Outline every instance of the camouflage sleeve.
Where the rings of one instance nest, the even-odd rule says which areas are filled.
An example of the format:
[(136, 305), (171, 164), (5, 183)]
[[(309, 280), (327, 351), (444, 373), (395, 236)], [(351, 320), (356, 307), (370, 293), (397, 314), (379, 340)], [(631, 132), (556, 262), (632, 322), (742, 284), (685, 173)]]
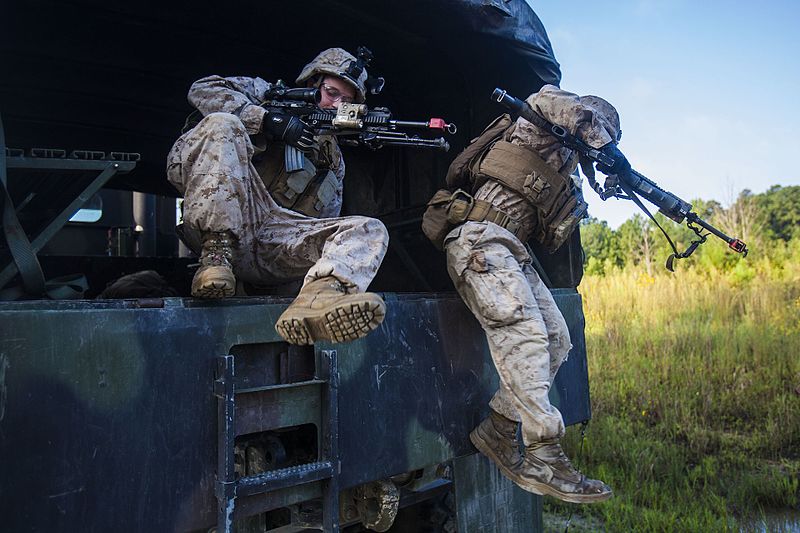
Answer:
[(602, 120), (598, 117), (593, 109), (581, 102), (579, 96), (551, 85), (546, 85), (538, 92), (528, 97), (526, 101), (547, 120), (565, 128), (571, 133), (579, 137), (594, 148), (599, 148), (614, 140), (605, 127)]
[(269, 83), (260, 78), (238, 77), (224, 77), (213, 75), (197, 80), (191, 87), (188, 94), (188, 101), (205, 116), (211, 113), (220, 112), (230, 113), (239, 117), (245, 127), (248, 134), (253, 135), (260, 131), (265, 111), (259, 104), (264, 100), (264, 94), (270, 87)]

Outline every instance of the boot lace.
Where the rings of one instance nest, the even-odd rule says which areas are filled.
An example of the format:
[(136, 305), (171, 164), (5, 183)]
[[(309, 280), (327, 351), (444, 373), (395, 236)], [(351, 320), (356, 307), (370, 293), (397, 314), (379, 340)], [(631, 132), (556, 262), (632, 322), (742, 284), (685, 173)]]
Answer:
[(232, 239), (226, 234), (213, 234), (204, 240), (200, 262), (202, 266), (224, 266), (230, 268), (231, 266), (232, 251), (231, 247), (232, 243)]

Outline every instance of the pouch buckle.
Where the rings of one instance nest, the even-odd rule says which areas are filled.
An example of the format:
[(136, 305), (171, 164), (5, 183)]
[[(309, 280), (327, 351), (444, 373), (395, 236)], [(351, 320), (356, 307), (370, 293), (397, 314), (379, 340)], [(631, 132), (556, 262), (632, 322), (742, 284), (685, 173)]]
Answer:
[(523, 188), (537, 201), (550, 187), (550, 184), (544, 177), (533, 172), (525, 177)]
[(455, 225), (464, 223), (472, 210), (474, 205), (474, 198), (466, 192), (458, 188), (451, 196), (447, 209), (447, 218), (448, 222)]

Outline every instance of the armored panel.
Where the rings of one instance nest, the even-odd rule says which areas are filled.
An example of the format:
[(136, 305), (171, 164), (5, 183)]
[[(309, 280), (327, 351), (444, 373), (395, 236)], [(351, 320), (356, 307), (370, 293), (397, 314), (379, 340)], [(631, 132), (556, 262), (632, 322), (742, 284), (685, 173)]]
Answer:
[(517, 531), (536, 533), (543, 531), (541, 512), (541, 497), (524, 491), (502, 476), (497, 468), (486, 458), (478, 454), (454, 460), (454, 490), (457, 521), (457, 532), (462, 533), (487, 533)]
[[(214, 525), (216, 509), (217, 413), (214, 385), (217, 356), (232, 354), (239, 370), (235, 386), (243, 394), (236, 410), (238, 439), (263, 429), (296, 427), (319, 431), (318, 382), (303, 362), (314, 349), (290, 348), (277, 337), (272, 326), (288, 301), (261, 297), (210, 303), (172, 298), (157, 300), (4, 303), (0, 311), (0, 455), (5, 458), (0, 465), (1, 514), (9, 531), (186, 531)], [(339, 356), (339, 454), (342, 488), (473, 453), (466, 434), (485, 412), (497, 380), (479, 327), (455, 295), (423, 296), (386, 294), (388, 314), (395, 318), (361, 341), (336, 346)], [(589, 417), (584, 354), (577, 342), (569, 361), (557, 378), (557, 397), (569, 422)], [(282, 489), (266, 497), (247, 496), (236, 500), (240, 514), (278, 507), (320, 496), (319, 485), (311, 483)], [(579, 295), (572, 292), (556, 295), (574, 331), (581, 323)], [(286, 434), (281, 445), (291, 452), (293, 434)]]

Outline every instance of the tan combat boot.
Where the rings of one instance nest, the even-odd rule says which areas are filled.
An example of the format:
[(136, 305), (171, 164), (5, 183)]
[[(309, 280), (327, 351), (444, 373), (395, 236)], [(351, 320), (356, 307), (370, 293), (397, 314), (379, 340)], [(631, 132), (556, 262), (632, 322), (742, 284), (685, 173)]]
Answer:
[(470, 433), (470, 440), (479, 451), (493, 461), (507, 477), (512, 478), (510, 473), (522, 463), (522, 455), (517, 437), (518, 423), (507, 418), (492, 410), (489, 415)]
[(312, 344), (317, 341), (343, 342), (355, 340), (364, 336), (380, 325), (384, 318), (386, 309), (383, 300), (375, 293), (361, 293), (347, 294), (346, 289), (335, 277), (329, 276), (308, 283), (303, 287), (294, 301), (279, 318), (275, 326), (278, 333), (288, 342), (294, 344)]
[(229, 233), (204, 232), (202, 250), (200, 258), (200, 266), (192, 279), (191, 295), (198, 298), (217, 299), (233, 296), (236, 288), (236, 282), (231, 263), (232, 249), (231, 251), (232, 237)]
[(516, 435), (516, 423), (493, 412), (470, 435), (470, 439), (477, 449), (495, 463), (503, 474), (524, 490), (541, 495), (549, 495), (564, 501), (575, 503), (592, 503), (606, 500), (612, 496), (612, 490), (601, 481), (586, 478), (572, 466), (557, 440), (545, 441), (527, 446), (524, 456), (520, 455)]
[(601, 481), (588, 478), (575, 469), (562, 450), (558, 440), (539, 442), (526, 447), (523, 464), (519, 472), (519, 479), (526, 484), (516, 483), (524, 489), (538, 494), (549, 495), (564, 501), (574, 503), (592, 503), (604, 501), (610, 498), (613, 494), (611, 488)]

